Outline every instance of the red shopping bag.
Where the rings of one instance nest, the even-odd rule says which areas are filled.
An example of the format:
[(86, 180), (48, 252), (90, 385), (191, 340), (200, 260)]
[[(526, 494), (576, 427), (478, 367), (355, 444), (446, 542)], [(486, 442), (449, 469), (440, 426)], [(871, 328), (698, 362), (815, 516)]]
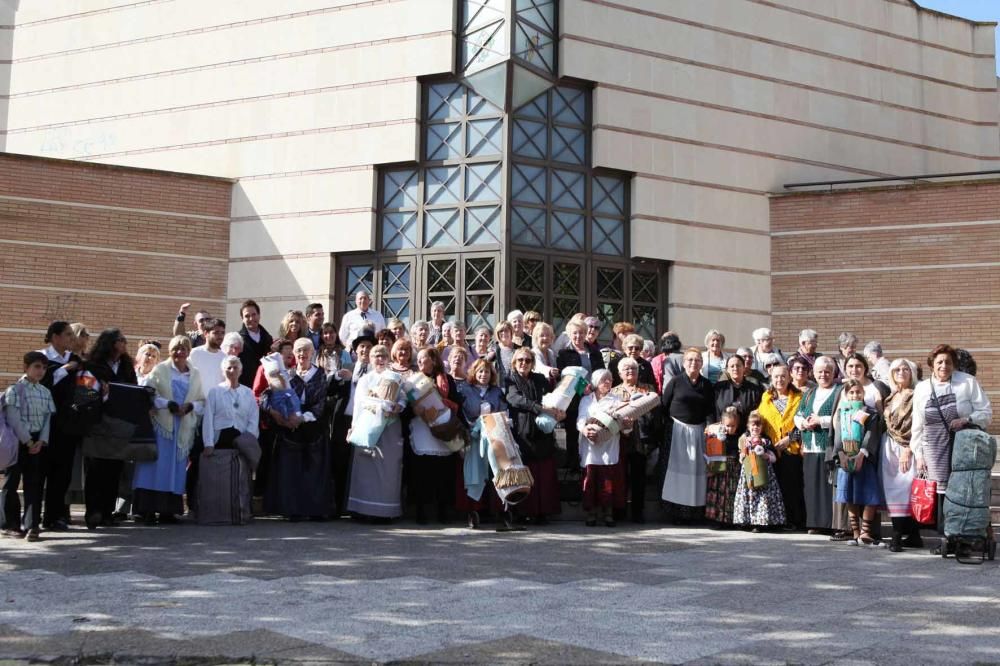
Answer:
[(935, 524), (937, 500), (937, 482), (921, 477), (916, 477), (912, 483), (910, 497), (910, 505), (912, 514), (915, 521), (920, 524), (927, 525)]

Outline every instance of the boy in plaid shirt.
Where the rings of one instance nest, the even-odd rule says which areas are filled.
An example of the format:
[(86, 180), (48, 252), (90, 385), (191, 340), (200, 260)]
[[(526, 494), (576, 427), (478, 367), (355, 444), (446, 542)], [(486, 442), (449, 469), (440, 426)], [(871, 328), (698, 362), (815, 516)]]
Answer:
[[(50, 390), (39, 383), (45, 375), (48, 362), (44, 353), (33, 351), (24, 356), (24, 375), (13, 385), (8, 388), (4, 395), (6, 420), (17, 436), (20, 443), (17, 465), (8, 469), (3, 489), (4, 536), (18, 537), (22, 535), (29, 541), (39, 540), (43, 474), (43, 462), (42, 449), (48, 442), (51, 416), (57, 411)], [(18, 482), (23, 480), (24, 502), (23, 521), (17, 494)]]

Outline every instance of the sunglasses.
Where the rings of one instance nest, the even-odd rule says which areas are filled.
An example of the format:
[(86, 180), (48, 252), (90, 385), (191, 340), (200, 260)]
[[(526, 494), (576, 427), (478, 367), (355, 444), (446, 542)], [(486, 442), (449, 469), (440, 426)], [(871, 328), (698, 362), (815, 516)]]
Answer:
[(521, 364), (533, 364), (533, 360), (524, 358), (522, 358), (514, 360), (514, 363)]

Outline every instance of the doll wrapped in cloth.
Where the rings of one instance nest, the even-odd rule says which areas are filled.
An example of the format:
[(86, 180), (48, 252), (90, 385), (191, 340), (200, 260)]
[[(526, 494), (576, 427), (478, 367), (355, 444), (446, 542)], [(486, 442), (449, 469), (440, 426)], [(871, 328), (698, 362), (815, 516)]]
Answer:
[(707, 471), (709, 475), (716, 474), (726, 471), (726, 428), (724, 424), (720, 422), (708, 425), (705, 429), (705, 452), (704, 454), (707, 465)]
[(463, 427), (456, 410), (452, 409), (442, 396), (434, 380), (421, 373), (416, 372), (406, 382), (404, 386), (408, 399), (413, 403), (413, 410), (428, 426), (434, 437), (446, 443), (461, 440), (461, 444), (455, 450), (459, 450), (464, 446)]
[(263, 406), (265, 410), (273, 409), (279, 412), (283, 418), (288, 419), (294, 416), (303, 417), (300, 398), (290, 387), (290, 377), (281, 355), (277, 353), (272, 353), (262, 357), (261, 362), (268, 384), (268, 388), (263, 395)]
[[(581, 366), (570, 366), (563, 369), (558, 383), (553, 391), (543, 396), (542, 405), (548, 408), (556, 408), (563, 412), (567, 411), (574, 398), (583, 394), (588, 384), (588, 371)], [(550, 414), (541, 414), (535, 417), (535, 423), (542, 432), (547, 434), (553, 432), (557, 421)]]
[(362, 400), (362, 408), (359, 415), (352, 424), (348, 439), (351, 444), (360, 448), (369, 450), (373, 453), (379, 452), (377, 444), (386, 426), (396, 418), (393, 410), (403, 381), (401, 375), (388, 369), (378, 375), (378, 380), (373, 383), (366, 396), (355, 396), (356, 400)]
[(527, 497), (534, 483), (531, 472), (521, 459), (519, 449), (514, 439), (508, 418), (504, 413), (483, 414), (479, 419), (480, 445), (486, 449), (488, 459), (493, 475), (493, 483), (499, 498), (507, 505), (516, 504)]
[(860, 400), (851, 400), (843, 399), (838, 409), (840, 433), (840, 445), (837, 452), (841, 468), (850, 473), (855, 472), (855, 458), (860, 451), (865, 432), (865, 425), (870, 415), (865, 406), (864, 402)]
[(616, 399), (612, 400), (604, 399), (597, 404), (602, 407), (607, 406), (607, 408), (587, 419), (587, 424), (595, 424), (601, 426), (601, 430), (591, 441), (598, 445), (606, 442), (624, 430), (623, 423), (627, 419), (633, 423), (659, 405), (660, 399), (659, 395), (653, 392), (637, 391), (628, 396), (626, 400)]

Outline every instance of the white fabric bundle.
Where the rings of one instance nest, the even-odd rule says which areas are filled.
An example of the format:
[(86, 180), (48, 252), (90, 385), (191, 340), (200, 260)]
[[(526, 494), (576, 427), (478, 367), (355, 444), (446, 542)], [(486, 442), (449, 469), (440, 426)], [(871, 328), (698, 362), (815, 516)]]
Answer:
[(622, 422), (626, 419), (636, 420), (658, 406), (660, 402), (659, 395), (653, 392), (637, 392), (630, 395), (626, 401), (618, 398), (612, 400), (604, 399), (599, 404), (608, 407), (597, 414), (587, 422), (594, 422), (602, 426), (600, 431), (592, 441), (596, 444), (603, 444), (622, 431)]
[(372, 379), (366, 396), (355, 396), (355, 401), (360, 400), (360, 410), (353, 422), (348, 440), (353, 445), (368, 449), (375, 449), (382, 433), (387, 425), (396, 417), (393, 412), (402, 382), (402, 377), (396, 372), (385, 370)]
[(560, 379), (553, 391), (542, 397), (542, 405), (548, 408), (554, 408), (564, 411), (568, 409), (574, 397), (581, 395), (588, 380), (588, 372), (581, 366), (571, 366), (562, 370)]
[(519, 449), (514, 439), (509, 420), (505, 413), (484, 414), (480, 418), (480, 429), (481, 445), (486, 448), (488, 460), (494, 476), (493, 483), (499, 497), (505, 504), (516, 504), (527, 497), (533, 484), (533, 478), (530, 471), (521, 460)]
[[(434, 427), (444, 425), (452, 419), (452, 412), (446, 407), (434, 381), (422, 373), (414, 372), (406, 383), (405, 390), (410, 401), (414, 403), (416, 412), (428, 426)], [(428, 410), (433, 410), (433, 417)]]

